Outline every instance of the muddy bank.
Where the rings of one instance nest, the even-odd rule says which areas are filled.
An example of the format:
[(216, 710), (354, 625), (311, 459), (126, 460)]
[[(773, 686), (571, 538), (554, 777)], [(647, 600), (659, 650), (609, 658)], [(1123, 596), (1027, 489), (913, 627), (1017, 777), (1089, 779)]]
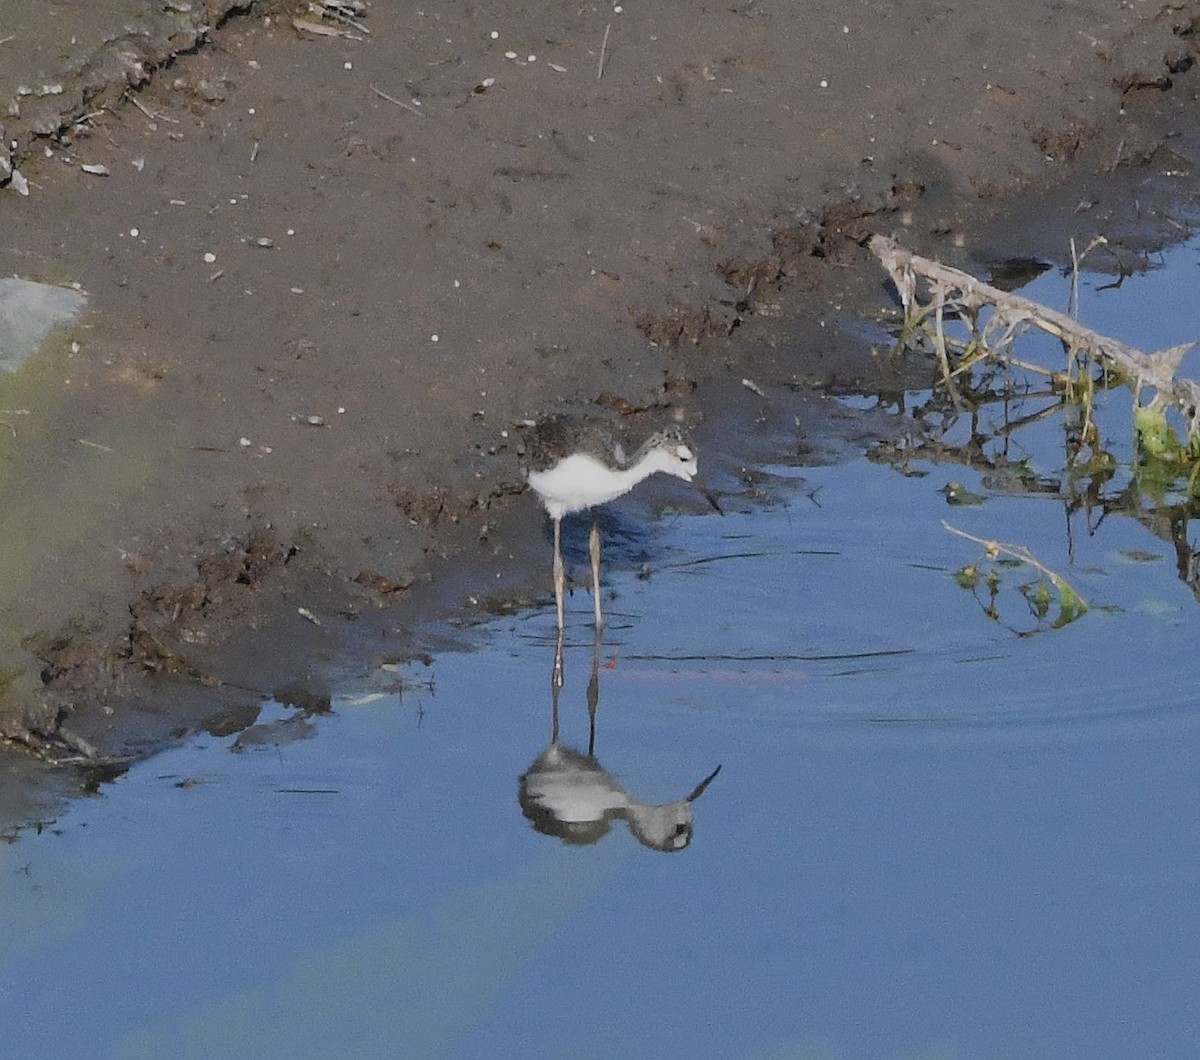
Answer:
[[(1195, 92), (1193, 5), (1166, 12), (1083, 3), (1066, 14), (1029, 1), (1012, 9), (1003, 27), (936, 5), (789, 6), (755, 2), (716, 9), (457, 7), (419, 12), (372, 4), (361, 18), (299, 29), (280, 5), (126, 3), (42, 6), (54, 16), (0, 27), (0, 97), (11, 160), (30, 192), (2, 191), (0, 269), (29, 279), (82, 284), (90, 301), (81, 323), (0, 387), (0, 408), (20, 411), (0, 433), (0, 731), (48, 756), (85, 761), (140, 753), (198, 723), (246, 725), (261, 693), (319, 698), (342, 668), (413, 650), (412, 630), (451, 607), (543, 584), (541, 518), (522, 490), (512, 427), (527, 416), (597, 402), (648, 422), (677, 406), (717, 452), (737, 433), (746, 372), (766, 387), (898, 387), (915, 367), (873, 359), (859, 324), (886, 304), (879, 274), (859, 244), (875, 228), (898, 233), (916, 248), (966, 264), (1065, 250), (1066, 236), (1124, 232), (1176, 239), (1198, 137), (1185, 112)], [(1037, 203), (1039, 250), (1021, 227), (1020, 203)], [(810, 437), (822, 437), (824, 407), (814, 401)]]

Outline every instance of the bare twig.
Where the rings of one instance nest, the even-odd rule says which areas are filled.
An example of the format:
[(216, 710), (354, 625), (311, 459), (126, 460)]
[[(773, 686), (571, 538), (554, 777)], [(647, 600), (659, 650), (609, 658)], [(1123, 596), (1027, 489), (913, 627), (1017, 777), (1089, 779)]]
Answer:
[(1043, 564), (1026, 548), (976, 536), (955, 527), (943, 520), (942, 525), (947, 531), (980, 545), (990, 559), (995, 559), (1002, 555), (1006, 555), (1030, 566), (1041, 573), (1053, 584), (1060, 594), (1069, 593), (1077, 604), (1080, 612), (1088, 610), (1088, 605), (1079, 593), (1060, 575)]
[(146, 107), (130, 92), (126, 91), (123, 97), (132, 104), (148, 119), (152, 121), (163, 121), (174, 124), (179, 124), (178, 120), (156, 112), (152, 111)]
[(1096, 236), (1080, 254), (1077, 250), (1074, 238), (1069, 239), (1072, 259), (1072, 270), (1068, 301), (1068, 314), (1073, 320), (1078, 320), (1079, 312), (1079, 276), (1082, 263), (1089, 253), (1098, 245), (1107, 245), (1107, 239), (1103, 236)]
[(417, 108), (411, 104), (392, 96), (373, 85), (369, 86), (377, 96), (402, 108), (414, 114), (423, 119), (427, 117), (426, 113)]
[(605, 68), (607, 46), (611, 29), (611, 22), (606, 25), (598, 62), (597, 75), (598, 80), (602, 79)]
[(1071, 277), (1068, 295), (1068, 303), (1067, 312), (1072, 319), (1079, 320), (1079, 285), (1080, 259), (1078, 255), (1074, 237), (1070, 238), (1070, 246), (1072, 261)]
[(367, 35), (371, 35), (371, 30), (360, 22), (339, 11), (335, 6), (324, 4), (321, 8), (321, 14), (342, 22)]
[(1050, 309), (1030, 299), (994, 288), (959, 270), (913, 254), (884, 236), (874, 235), (868, 245), (893, 279), (905, 310), (906, 328), (925, 312), (917, 305), (916, 290), (918, 276), (928, 283), (936, 310), (948, 303), (973, 312), (989, 306), (994, 314), (984, 331), (1005, 326), (1006, 330), (999, 346), (1010, 340), (1022, 326), (1034, 327), (1063, 341), (1070, 350), (1085, 352), (1103, 368), (1115, 371), (1118, 378), (1130, 380), (1129, 387), (1137, 397), (1143, 389), (1153, 389), (1159, 397), (1174, 404), (1187, 424), (1189, 439), (1200, 440), (1200, 385), (1190, 379), (1174, 377), (1184, 356), (1195, 342), (1148, 353), (1083, 326), (1067, 314)]

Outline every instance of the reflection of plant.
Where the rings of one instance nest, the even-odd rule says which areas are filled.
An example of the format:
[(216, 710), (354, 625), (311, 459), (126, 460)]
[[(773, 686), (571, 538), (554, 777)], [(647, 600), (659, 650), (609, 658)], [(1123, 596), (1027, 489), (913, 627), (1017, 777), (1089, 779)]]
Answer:
[[(954, 573), (956, 582), (973, 593), (987, 616), (1020, 635), (1028, 635), (1049, 628), (1060, 628), (1076, 620), (1088, 611), (1088, 605), (1063, 577), (1043, 564), (1025, 547), (978, 537), (943, 522), (943, 527), (950, 532), (981, 545), (984, 549), (981, 560), (963, 567)], [(1024, 569), (1032, 567), (1038, 576), (1032, 581), (1023, 582), (1015, 586), (1025, 602), (1036, 624), (1033, 629), (1017, 629), (1003, 622), (1000, 615), (999, 601), (1005, 573)], [(1057, 614), (1050, 620), (1051, 608), (1057, 602)], [(986, 603), (980, 596), (981, 587), (988, 592)]]

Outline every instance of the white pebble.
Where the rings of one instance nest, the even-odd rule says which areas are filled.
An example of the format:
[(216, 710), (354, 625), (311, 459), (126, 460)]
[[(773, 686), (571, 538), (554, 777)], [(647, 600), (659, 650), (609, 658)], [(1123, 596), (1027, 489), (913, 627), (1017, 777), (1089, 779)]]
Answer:
[(499, 32), (494, 30), (490, 32), (490, 39), (495, 40), (499, 38)]
[(129, 230), (129, 235), (134, 238), (137, 238), (140, 234), (140, 230), (136, 227), (134, 227)]
[(290, 228), (285, 232), (289, 236), (294, 236), (295, 234), (295, 230), (291, 228)]
[(822, 79), (819, 83), (819, 87), (823, 89), (828, 88), (828, 80)]
[(238, 445), (244, 448), (248, 447), (252, 444), (249, 438), (244, 437), (240, 437)]
[(513, 51), (507, 51), (505, 54), (505, 58), (511, 60), (515, 60), (518, 54)]
[(436, 333), (430, 335), (430, 342), (437, 343), (439, 340), (439, 335)]
[(534, 54), (529, 54), (527, 60), (530, 63), (535, 63), (538, 57)]
[(203, 255), (203, 259), (205, 263), (210, 264), (215, 263), (216, 259), (216, 255), (211, 252), (207, 252)]
[(345, 70), (352, 70), (353, 68), (352, 64), (349, 60), (342, 65)]

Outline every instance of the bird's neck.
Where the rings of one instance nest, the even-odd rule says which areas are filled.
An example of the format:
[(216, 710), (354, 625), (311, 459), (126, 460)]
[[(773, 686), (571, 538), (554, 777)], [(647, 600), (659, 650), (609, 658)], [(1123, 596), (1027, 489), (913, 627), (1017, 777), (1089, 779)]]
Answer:
[(625, 489), (629, 490), (659, 470), (654, 461), (648, 458), (643, 459), (618, 473)]

